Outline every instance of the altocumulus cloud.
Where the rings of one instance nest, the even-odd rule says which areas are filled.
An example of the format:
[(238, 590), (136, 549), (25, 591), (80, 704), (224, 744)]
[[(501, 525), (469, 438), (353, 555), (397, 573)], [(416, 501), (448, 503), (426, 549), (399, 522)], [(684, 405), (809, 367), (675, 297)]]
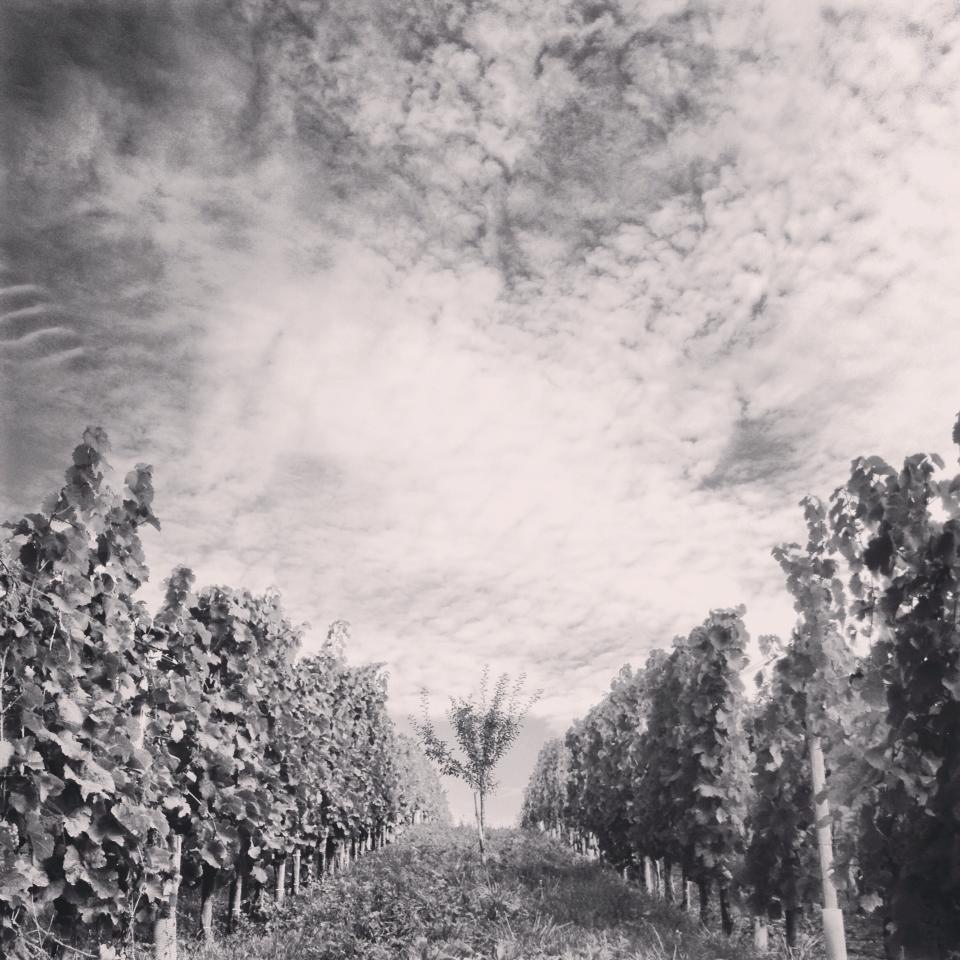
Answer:
[(719, 7), (706, 3), (356, 3), (121, 3), (64, 1), (37, 17), (24, 2), (4, 12), (7, 205), (2, 329), (3, 509), (8, 515), (36, 504), (87, 421), (102, 423), (114, 438), (117, 462), (154, 461), (163, 534), (150, 538), (151, 600), (174, 562), (194, 565), (201, 581), (280, 586), (293, 617), (313, 623), (312, 644), (335, 617), (353, 622), (353, 656), (386, 661), (400, 714), (425, 684), (438, 695), (467, 691), (485, 660), (543, 686), (536, 731), (561, 728), (601, 695), (614, 671), (700, 621), (710, 607), (746, 602), (752, 633), (788, 631), (792, 617), (769, 546), (801, 535), (797, 499), (839, 484), (851, 456), (944, 449), (957, 400), (960, 184), (952, 169), (959, 151), (960, 29), (949, 4), (839, 3), (817, 8), (772, 0)]

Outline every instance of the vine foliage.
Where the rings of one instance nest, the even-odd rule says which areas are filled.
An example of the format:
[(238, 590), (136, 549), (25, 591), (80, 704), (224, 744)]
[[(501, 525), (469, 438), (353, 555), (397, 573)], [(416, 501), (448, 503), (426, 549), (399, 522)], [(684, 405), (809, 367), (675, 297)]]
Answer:
[(445, 795), (416, 745), (397, 736), (387, 712), (386, 680), (380, 666), (351, 666), (338, 645), (326, 643), (318, 654), (297, 659), (304, 631), (287, 620), (276, 590), (261, 595), (223, 585), (197, 591), (192, 571), (177, 566), (166, 581), (164, 601), (153, 617), (135, 594), (148, 577), (140, 531), (154, 525), (152, 471), (142, 463), (128, 473), (118, 493), (106, 484), (108, 440), (101, 428), (89, 428), (76, 449), (62, 489), (38, 510), (11, 524), (0, 546), (0, 948), (12, 956), (32, 943), (77, 939), (109, 942), (130, 936), (140, 922), (164, 918), (181, 884), (198, 886), (205, 904), (225, 880), (241, 878), (251, 893), (268, 881), (291, 853), (317, 853), (318, 866), (330, 843), (368, 846), (420, 810), (428, 817), (448, 818)]

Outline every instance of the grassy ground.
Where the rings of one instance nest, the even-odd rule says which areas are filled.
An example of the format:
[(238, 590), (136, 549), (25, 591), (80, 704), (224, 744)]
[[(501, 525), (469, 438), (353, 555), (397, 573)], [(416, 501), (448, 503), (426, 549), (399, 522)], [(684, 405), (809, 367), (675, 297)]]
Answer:
[[(749, 960), (754, 956), (746, 929), (731, 939), (707, 932), (675, 907), (650, 901), (634, 886), (625, 884), (612, 870), (583, 860), (547, 838), (517, 831), (495, 831), (491, 837), (488, 870), (481, 868), (471, 831), (419, 828), (408, 832), (402, 842), (363, 859), (346, 874), (328, 881), (275, 911), (265, 926), (250, 927), (210, 948), (184, 943), (182, 955), (192, 960), (373, 960), (440, 960), (469, 957), (509, 960)], [(798, 956), (816, 956), (809, 947)]]

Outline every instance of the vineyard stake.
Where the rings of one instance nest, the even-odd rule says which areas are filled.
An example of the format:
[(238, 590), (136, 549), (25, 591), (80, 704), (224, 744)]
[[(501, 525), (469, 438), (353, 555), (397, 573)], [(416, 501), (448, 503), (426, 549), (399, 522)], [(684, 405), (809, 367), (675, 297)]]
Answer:
[(178, 894), (181, 872), (182, 837), (175, 833), (169, 841), (173, 870), (171, 891), (166, 902), (159, 905), (153, 928), (154, 960), (177, 960), (177, 916)]
[(650, 897), (654, 896), (654, 885), (653, 864), (650, 857), (644, 856), (643, 861), (644, 875), (644, 884), (646, 892)]
[(753, 942), (755, 950), (762, 953), (767, 952), (769, 948), (768, 933), (768, 929), (765, 921), (762, 917), (756, 916), (753, 919)]
[(693, 882), (688, 879), (684, 871), (681, 882), (682, 890), (682, 909), (688, 913), (696, 913), (695, 896), (695, 886)]
[(843, 916), (838, 904), (836, 888), (832, 877), (833, 861), (832, 836), (829, 801), (826, 796), (825, 767), (820, 737), (811, 732), (809, 739), (809, 749), (816, 818), (816, 832), (820, 863), (823, 892), (823, 905), (822, 916), (825, 952), (828, 960), (847, 960)]

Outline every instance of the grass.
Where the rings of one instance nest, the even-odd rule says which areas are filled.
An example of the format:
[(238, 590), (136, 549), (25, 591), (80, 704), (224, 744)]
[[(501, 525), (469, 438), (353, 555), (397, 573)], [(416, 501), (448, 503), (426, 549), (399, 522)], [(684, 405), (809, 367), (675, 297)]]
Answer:
[(471, 830), (440, 830), (433, 827), (410, 830), (403, 841), (356, 863), (348, 873), (332, 879), (275, 909), (265, 925), (250, 926), (212, 946), (183, 942), (180, 955), (191, 960), (445, 960), (472, 957), (494, 960), (751, 960), (754, 956), (747, 929), (729, 939), (706, 930), (676, 907), (651, 900), (608, 868), (583, 860), (547, 837), (516, 831), (493, 831), (486, 870), (480, 865)]

